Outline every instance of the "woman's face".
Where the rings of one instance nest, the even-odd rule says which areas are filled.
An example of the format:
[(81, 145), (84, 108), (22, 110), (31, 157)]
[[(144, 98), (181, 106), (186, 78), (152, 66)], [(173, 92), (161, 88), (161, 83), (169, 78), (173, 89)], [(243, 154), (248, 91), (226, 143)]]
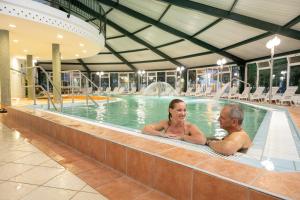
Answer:
[(180, 102), (175, 104), (173, 109), (171, 108), (170, 107), (169, 111), (171, 114), (173, 120), (177, 120), (184, 121), (186, 116), (186, 106), (184, 102)]

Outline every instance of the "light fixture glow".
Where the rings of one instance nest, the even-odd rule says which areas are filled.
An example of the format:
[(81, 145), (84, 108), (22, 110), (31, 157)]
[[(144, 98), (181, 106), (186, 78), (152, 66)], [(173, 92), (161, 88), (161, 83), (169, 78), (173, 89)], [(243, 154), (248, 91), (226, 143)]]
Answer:
[(87, 53), (87, 50), (82, 50), (83, 53)]
[(80, 47), (84, 47), (84, 44), (82, 43), (79, 44)]
[(79, 57), (79, 54), (75, 54), (76, 57)]
[(9, 27), (14, 28), (16, 28), (16, 25), (12, 24), (9, 24)]
[(14, 43), (18, 43), (20, 41), (16, 39), (13, 40)]
[(29, 51), (26, 49), (24, 49), (23, 52), (27, 53)]
[(280, 38), (279, 39), (276, 35), (275, 37), (267, 42), (266, 47), (269, 49), (275, 48), (274, 47), (279, 45), (281, 41)]
[(57, 34), (57, 38), (62, 39), (63, 39), (63, 35), (59, 34)]

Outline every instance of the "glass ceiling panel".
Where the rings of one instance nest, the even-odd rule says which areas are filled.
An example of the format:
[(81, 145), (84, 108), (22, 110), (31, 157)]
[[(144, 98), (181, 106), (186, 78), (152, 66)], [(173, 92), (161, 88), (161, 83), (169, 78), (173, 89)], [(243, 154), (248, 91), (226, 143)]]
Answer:
[(107, 15), (107, 18), (120, 26), (130, 32), (133, 32), (145, 26), (149, 24), (147, 24), (142, 21), (139, 20), (115, 9)]
[(190, 35), (192, 35), (208, 25), (212, 22), (216, 20), (218, 18), (209, 15), (203, 14), (199, 12), (179, 7), (175, 6), (171, 6), (170, 8), (161, 21), (162, 22), (174, 28)]
[(197, 38), (213, 45), (219, 48), (222, 48), (250, 38), (266, 32), (259, 29), (254, 28), (229, 20), (223, 20), (217, 24), (209, 29), (196, 36), (196, 38)]
[(248, 16), (255, 18), (273, 23), (280, 25), (284, 25), (285, 24), (289, 21), (298, 16), (300, 12), (300, 1), (298, 0), (289, 0), (285, 1), (279, 0), (273, 0), (269, 1), (265, 0), (239, 0), (237, 4), (233, 10), (233, 12)]
[(170, 42), (181, 39), (182, 38), (180, 38), (169, 33), (153, 26), (149, 28), (136, 34), (136, 36), (137, 36), (145, 41), (146, 41), (154, 46), (156, 46)]
[(120, 3), (125, 6), (130, 8), (138, 12), (143, 14), (156, 20), (158, 20), (166, 8), (168, 4), (163, 3), (163, 2), (152, 0), (143, 1), (131, 0), (121, 0)]

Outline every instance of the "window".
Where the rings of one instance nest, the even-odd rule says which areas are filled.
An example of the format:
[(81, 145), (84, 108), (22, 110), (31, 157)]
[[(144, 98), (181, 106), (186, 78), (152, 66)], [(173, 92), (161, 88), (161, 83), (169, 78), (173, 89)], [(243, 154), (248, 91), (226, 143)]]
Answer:
[(287, 59), (285, 58), (280, 59), (274, 60), (273, 67), (273, 80), (272, 85), (276, 87), (279, 87), (279, 92), (282, 93), (286, 90), (287, 68)]
[(289, 86), (298, 86), (298, 88), (296, 92), (296, 94), (300, 94), (300, 65), (295, 65), (297, 66), (291, 66), (290, 71), (290, 75)]
[(259, 84), (258, 82), (259, 87), (265, 87), (265, 91), (268, 87), (269, 89), (270, 81), (270, 69), (265, 69), (263, 70), (259, 70)]
[(253, 93), (256, 89), (257, 73), (257, 68), (256, 63), (250, 63), (252, 64), (248, 64), (247, 67), (247, 83), (249, 83), (252, 88), (250, 92)]
[(165, 82), (165, 78), (166, 74), (165, 72), (157, 72), (157, 81), (160, 82)]
[(115, 87), (118, 87), (118, 73), (110, 73), (110, 84), (111, 90), (114, 90)]

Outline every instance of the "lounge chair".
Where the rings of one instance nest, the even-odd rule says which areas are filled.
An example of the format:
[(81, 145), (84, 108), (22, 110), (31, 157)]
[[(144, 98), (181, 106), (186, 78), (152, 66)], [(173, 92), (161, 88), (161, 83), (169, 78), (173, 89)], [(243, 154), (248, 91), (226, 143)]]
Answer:
[(287, 103), (290, 105), (293, 104), (293, 100), (292, 99), (294, 95), (295, 97), (295, 92), (297, 91), (298, 87), (299, 86), (291, 86), (287, 88), (285, 92), (284, 92), (282, 96), (276, 103), (282, 104)]
[[(277, 93), (279, 89), (279, 87), (272, 87), (272, 91), (271, 98), (272, 100), (275, 96), (276, 98), (276, 95), (280, 96), (282, 95), (278, 94)], [(262, 100), (266, 101), (267, 103), (269, 101), (270, 95), (270, 91), (268, 91), (268, 93), (264, 96)]]
[(243, 94), (238, 95), (238, 98), (241, 100), (245, 100), (249, 99), (250, 94), (249, 96), (249, 94), (251, 89), (250, 87), (245, 87), (243, 92), (241, 93)]
[(264, 97), (263, 92), (265, 88), (266, 87), (257, 87), (255, 91), (251, 96), (250, 94), (250, 101), (256, 101), (254, 100), (261, 101)]
[(224, 93), (221, 97), (222, 98), (226, 98), (230, 99), (234, 97), (237, 93), (238, 88), (234, 86), (235, 87), (232, 87), (230, 88), (228, 93)]
[(292, 101), (296, 106), (297, 104), (300, 105), (300, 95), (295, 95), (292, 97)]

